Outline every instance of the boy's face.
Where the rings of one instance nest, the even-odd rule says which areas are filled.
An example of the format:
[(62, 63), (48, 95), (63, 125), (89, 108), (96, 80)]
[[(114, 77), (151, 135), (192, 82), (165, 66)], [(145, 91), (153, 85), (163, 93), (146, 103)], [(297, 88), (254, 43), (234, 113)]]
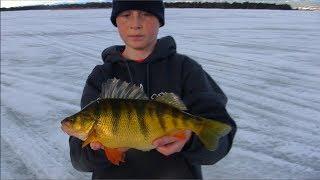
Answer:
[(151, 45), (155, 44), (157, 40), (157, 37), (160, 25), (159, 20), (153, 15), (147, 12), (138, 10), (128, 10), (119, 14), (116, 19), (116, 22), (120, 36), (126, 45), (127, 46), (134, 49), (139, 50), (145, 50)]

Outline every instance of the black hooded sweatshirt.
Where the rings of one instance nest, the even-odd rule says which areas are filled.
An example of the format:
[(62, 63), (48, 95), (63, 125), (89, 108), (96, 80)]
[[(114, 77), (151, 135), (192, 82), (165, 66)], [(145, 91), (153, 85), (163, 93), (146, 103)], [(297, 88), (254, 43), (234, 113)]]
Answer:
[(97, 65), (88, 77), (83, 92), (81, 103), (81, 109), (99, 96), (101, 89), (101, 84), (111, 78), (116, 78), (139, 85), (142, 84), (149, 98), (154, 94), (158, 94), (162, 92), (170, 92), (174, 93), (180, 97), (186, 105), (189, 113), (211, 119), (215, 119), (228, 124), (232, 126), (232, 131), (227, 135), (220, 139), (218, 149), (214, 151), (207, 150), (196, 135), (192, 134), (191, 138), (185, 145), (181, 152), (175, 153), (169, 156), (165, 156), (155, 150), (145, 152), (133, 149), (129, 149), (126, 153), (125, 163), (122, 163), (118, 166), (111, 164), (106, 158), (102, 150), (94, 151), (88, 146), (81, 148), (82, 141), (77, 138), (71, 136), (69, 140), (71, 161), (74, 168), (80, 171), (93, 172), (92, 177), (94, 179), (122, 178), (123, 179), (133, 178), (138, 179), (144, 178), (153, 179), (157, 178), (202, 179), (201, 165), (211, 165), (222, 159), (230, 150), (236, 130), (236, 124), (228, 114), (225, 108), (227, 101), (226, 96), (213, 80), (202, 68), (198, 63), (186, 56), (176, 52), (176, 44), (172, 37), (168, 36), (157, 40), (157, 43), (154, 50), (144, 61), (139, 63), (125, 58), (121, 56), (125, 46), (113, 46), (106, 49), (102, 52), (103, 65)]

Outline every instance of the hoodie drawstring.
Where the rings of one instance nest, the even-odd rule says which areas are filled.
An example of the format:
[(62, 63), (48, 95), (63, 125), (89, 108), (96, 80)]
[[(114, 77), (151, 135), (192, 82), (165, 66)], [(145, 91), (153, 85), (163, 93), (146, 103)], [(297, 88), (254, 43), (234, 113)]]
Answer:
[(131, 83), (132, 85), (133, 83), (133, 78), (131, 73), (130, 68), (127, 61), (125, 61), (126, 67), (127, 67), (127, 71), (128, 71)]
[(150, 97), (150, 73), (149, 69), (150, 63), (147, 63), (147, 96)]
[[(150, 63), (147, 63), (147, 97), (150, 97)], [(132, 85), (133, 83), (133, 79), (129, 65), (127, 61), (125, 61), (126, 67), (127, 67), (127, 71), (128, 71), (131, 83)]]
[[(146, 83), (147, 90), (146, 88), (147, 92), (147, 97), (150, 97), (150, 63), (147, 63), (147, 85)], [(127, 61), (125, 61), (126, 67), (129, 74), (130, 80), (133, 85), (133, 79), (130, 68)]]

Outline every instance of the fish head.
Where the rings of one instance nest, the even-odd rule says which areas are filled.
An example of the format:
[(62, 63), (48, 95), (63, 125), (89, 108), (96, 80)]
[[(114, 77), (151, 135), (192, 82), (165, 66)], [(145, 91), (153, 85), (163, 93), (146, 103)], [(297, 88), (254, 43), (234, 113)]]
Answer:
[(96, 119), (89, 114), (91, 113), (82, 112), (80, 112), (72, 116), (68, 117), (61, 121), (61, 129), (66, 133), (71, 136), (77, 137), (78, 138), (84, 141), (85, 140), (86, 140), (90, 132), (94, 125), (95, 120)]

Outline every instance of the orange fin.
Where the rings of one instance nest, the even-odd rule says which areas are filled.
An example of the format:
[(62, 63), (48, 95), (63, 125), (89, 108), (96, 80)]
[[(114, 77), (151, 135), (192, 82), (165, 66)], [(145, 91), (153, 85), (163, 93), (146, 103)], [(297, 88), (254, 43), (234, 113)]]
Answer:
[(124, 160), (125, 156), (125, 152), (123, 152), (117, 149), (111, 148), (106, 148), (104, 149), (105, 153), (105, 154), (107, 158), (112, 164), (119, 165), (120, 162), (125, 162)]
[(175, 137), (181, 140), (187, 139), (186, 138), (186, 136), (185, 131), (179, 131), (173, 135)]

